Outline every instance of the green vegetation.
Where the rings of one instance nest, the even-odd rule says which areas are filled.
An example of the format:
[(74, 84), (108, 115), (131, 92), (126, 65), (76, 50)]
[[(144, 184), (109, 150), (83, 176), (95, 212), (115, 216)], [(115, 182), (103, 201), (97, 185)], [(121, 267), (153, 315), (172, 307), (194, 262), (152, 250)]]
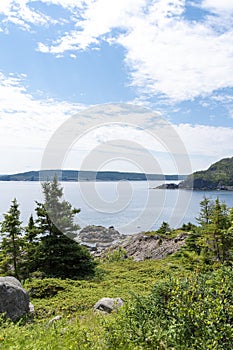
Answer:
[[(153, 233), (163, 239), (183, 234), (187, 235), (185, 243), (177, 253), (162, 260), (148, 260), (137, 262), (126, 258), (126, 253), (121, 247), (105, 256), (105, 260), (98, 259), (98, 265), (91, 260), (93, 274), (88, 273), (88, 263), (84, 261), (82, 274), (71, 273), (76, 278), (69, 278), (69, 267), (65, 270), (57, 277), (57, 269), (47, 271), (47, 266), (53, 266), (49, 262), (53, 257), (49, 255), (54, 243), (63, 247), (63, 237), (59, 228), (49, 221), (53, 214), (47, 217), (52, 202), (52, 208), (59, 207), (61, 226), (67, 209), (69, 219), (64, 228), (73, 233), (73, 209), (61, 200), (62, 192), (55, 180), (44, 187), (46, 191), (45, 202), (37, 206), (38, 217), (35, 221), (31, 217), (25, 231), (22, 248), (16, 251), (19, 272), (26, 271), (26, 265), (29, 273), (28, 278), (24, 280), (24, 288), (29, 291), (31, 300), (35, 308), (35, 317), (33, 322), (22, 320), (16, 323), (0, 318), (0, 349), (9, 350), (71, 349), (106, 350), (151, 350), (231, 350), (233, 342), (233, 269), (233, 209), (229, 209), (217, 199), (214, 203), (205, 197), (200, 204), (200, 212), (197, 220), (198, 226), (191, 223), (185, 224), (178, 230), (171, 229), (164, 221), (159, 229)], [(94, 312), (93, 305), (102, 297), (121, 297), (125, 302), (124, 306), (117, 312), (106, 314)], [(17, 234), (15, 238), (20, 244), (16, 246), (21, 248), (21, 225), (16, 200), (5, 219), (5, 222), (13, 214)], [(39, 251), (44, 263), (36, 270), (30, 268), (36, 260)], [(52, 243), (44, 246), (43, 237), (53, 237)], [(50, 325), (48, 321), (59, 314), (63, 317)], [(61, 248), (63, 255), (68, 251), (73, 265), (72, 251)], [(5, 238), (11, 239), (10, 230), (4, 229)], [(1, 260), (5, 261), (3, 247), (1, 247)], [(62, 261), (62, 257), (58, 255), (58, 264)], [(11, 273), (16, 275), (16, 270), (12, 267)], [(41, 253), (42, 247), (50, 248)], [(84, 260), (78, 260), (79, 267)], [(28, 259), (29, 255), (36, 259)], [(28, 254), (22, 254), (22, 250)], [(69, 265), (68, 259), (65, 263)], [(7, 266), (12, 265), (12, 261)]]
[(185, 278), (180, 278), (170, 277), (159, 283), (155, 284), (150, 294), (145, 296), (135, 296), (130, 302), (122, 313), (118, 315), (109, 322), (106, 322), (106, 328), (109, 336), (107, 342), (110, 349), (181, 349), (216, 349), (232, 350), (233, 334), (232, 322), (233, 320), (233, 297), (232, 293), (233, 283), (233, 274), (231, 268), (222, 267), (218, 271), (204, 274), (199, 273)]
[(1, 230), (3, 238), (0, 247), (0, 254), (1, 258), (0, 265), (0, 273), (6, 275), (12, 275), (20, 279), (24, 279), (36, 274), (41, 274), (48, 277), (73, 278), (78, 278), (93, 275), (96, 264), (87, 249), (68, 237), (74, 237), (78, 225), (74, 224), (74, 216), (81, 210), (72, 208), (69, 202), (62, 200), (63, 190), (59, 185), (56, 176), (52, 182), (44, 182), (42, 186), (45, 202), (37, 204), (36, 210), (37, 218), (35, 223), (31, 215), (29, 222), (26, 228), (24, 237), (22, 237), (23, 228), (19, 219), (20, 214), (18, 202), (14, 199), (8, 213), (4, 215), (4, 220), (1, 225)]
[(193, 188), (199, 190), (209, 190), (226, 189), (233, 190), (233, 158), (229, 158), (223, 159), (217, 162), (212, 165), (205, 171), (200, 171), (193, 173), (195, 174), (190, 175), (183, 181), (179, 184), (179, 188), (189, 189)]
[(12, 265), (12, 271), (15, 277), (19, 279), (19, 274), (20, 266), (22, 259), (23, 242), (22, 235), (22, 222), (19, 220), (20, 216), (19, 206), (15, 198), (12, 203), (8, 213), (4, 214), (4, 219), (1, 225), (2, 242), (1, 243), (1, 267), (4, 272), (8, 272)]

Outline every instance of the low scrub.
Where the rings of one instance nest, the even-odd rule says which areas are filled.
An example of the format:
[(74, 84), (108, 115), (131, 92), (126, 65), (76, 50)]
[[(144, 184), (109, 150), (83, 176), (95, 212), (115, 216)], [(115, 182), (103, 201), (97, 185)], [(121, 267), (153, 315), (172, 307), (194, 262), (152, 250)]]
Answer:
[(108, 341), (109, 349), (171, 349), (184, 350), (188, 349), (213, 350), (232, 350), (233, 338), (233, 296), (232, 292), (233, 286), (233, 274), (231, 268), (223, 268), (211, 273), (201, 274), (197, 274), (193, 277), (183, 278), (170, 278), (162, 282), (156, 284), (148, 296), (135, 296), (122, 313), (118, 315), (116, 319), (107, 322), (105, 328), (108, 334)]

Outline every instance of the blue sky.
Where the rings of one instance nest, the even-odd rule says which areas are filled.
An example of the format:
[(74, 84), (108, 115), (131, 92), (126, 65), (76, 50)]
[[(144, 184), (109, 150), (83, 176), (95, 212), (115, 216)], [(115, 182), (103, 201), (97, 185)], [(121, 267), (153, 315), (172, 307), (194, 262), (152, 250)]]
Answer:
[[(1, 158), (0, 173), (8, 173), (39, 169), (46, 146), (54, 133), (69, 117), (92, 106), (110, 103), (127, 103), (150, 108), (159, 116), (170, 122), (185, 145), (190, 158), (193, 170), (205, 168), (215, 161), (233, 155), (233, 0), (200, 0), (194, 1), (174, 0), (37, 0), (5, 0), (0, 2), (0, 128)], [(81, 151), (66, 164), (67, 168), (80, 168), (80, 161), (91, 148), (95, 147), (104, 141), (99, 131), (75, 146)], [(105, 169), (124, 170), (138, 170), (115, 160), (111, 166), (109, 161)], [(164, 150), (164, 172), (174, 171), (169, 164)], [(130, 130), (133, 141), (137, 138), (137, 131)], [(114, 137), (110, 125), (107, 133)], [(122, 130), (118, 129), (118, 135), (122, 135)], [(153, 149), (155, 158), (157, 149)]]

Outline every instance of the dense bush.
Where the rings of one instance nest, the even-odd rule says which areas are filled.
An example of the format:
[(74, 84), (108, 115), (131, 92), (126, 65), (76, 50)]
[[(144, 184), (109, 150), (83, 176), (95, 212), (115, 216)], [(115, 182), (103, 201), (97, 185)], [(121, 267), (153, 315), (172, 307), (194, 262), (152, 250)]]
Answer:
[(224, 267), (215, 272), (204, 274), (197, 274), (193, 277), (189, 277), (184, 279), (170, 278), (163, 282), (156, 284), (153, 288), (150, 296), (135, 296), (132, 301), (123, 312), (119, 314), (115, 320), (108, 321), (105, 325), (108, 335), (109, 349), (177, 349), (181, 350), (194, 349), (211, 350), (215, 349), (232, 350), (233, 338), (233, 330), (232, 326), (233, 322), (233, 274), (230, 268)]
[[(64, 281), (53, 278), (46, 278), (42, 280), (35, 279), (30, 282), (30, 287), (29, 291), (30, 297), (40, 299), (52, 297), (56, 295), (60, 291), (64, 291), (66, 288), (66, 284)], [(25, 286), (27, 286), (27, 282), (25, 282)]]

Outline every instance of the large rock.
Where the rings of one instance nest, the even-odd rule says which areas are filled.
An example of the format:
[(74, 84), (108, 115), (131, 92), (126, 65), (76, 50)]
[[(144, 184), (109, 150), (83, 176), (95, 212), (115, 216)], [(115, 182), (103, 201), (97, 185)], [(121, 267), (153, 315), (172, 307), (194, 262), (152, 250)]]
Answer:
[(97, 310), (108, 313), (110, 313), (115, 310), (116, 310), (124, 304), (123, 300), (120, 298), (108, 298), (106, 297), (101, 299), (94, 305), (94, 309)]
[(96, 255), (105, 249), (109, 247), (125, 237), (125, 236), (121, 234), (112, 226), (108, 228), (101, 226), (89, 225), (81, 230), (78, 235), (78, 241), (82, 244), (86, 246)]
[(179, 188), (178, 184), (172, 183), (167, 183), (160, 185), (155, 188), (156, 189), (177, 189)]
[(8, 276), (6, 277), (0, 277), (0, 313), (5, 313), (11, 320), (16, 321), (23, 316), (30, 313), (30, 310), (32, 310), (32, 306), (30, 303), (28, 293), (24, 289), (21, 284), (17, 279), (13, 277)]
[(79, 238), (82, 242), (93, 243), (91, 244), (98, 243), (111, 243), (114, 241), (118, 240), (121, 236), (121, 234), (116, 230), (112, 227), (107, 228), (102, 226), (89, 225), (81, 230), (79, 233)]

